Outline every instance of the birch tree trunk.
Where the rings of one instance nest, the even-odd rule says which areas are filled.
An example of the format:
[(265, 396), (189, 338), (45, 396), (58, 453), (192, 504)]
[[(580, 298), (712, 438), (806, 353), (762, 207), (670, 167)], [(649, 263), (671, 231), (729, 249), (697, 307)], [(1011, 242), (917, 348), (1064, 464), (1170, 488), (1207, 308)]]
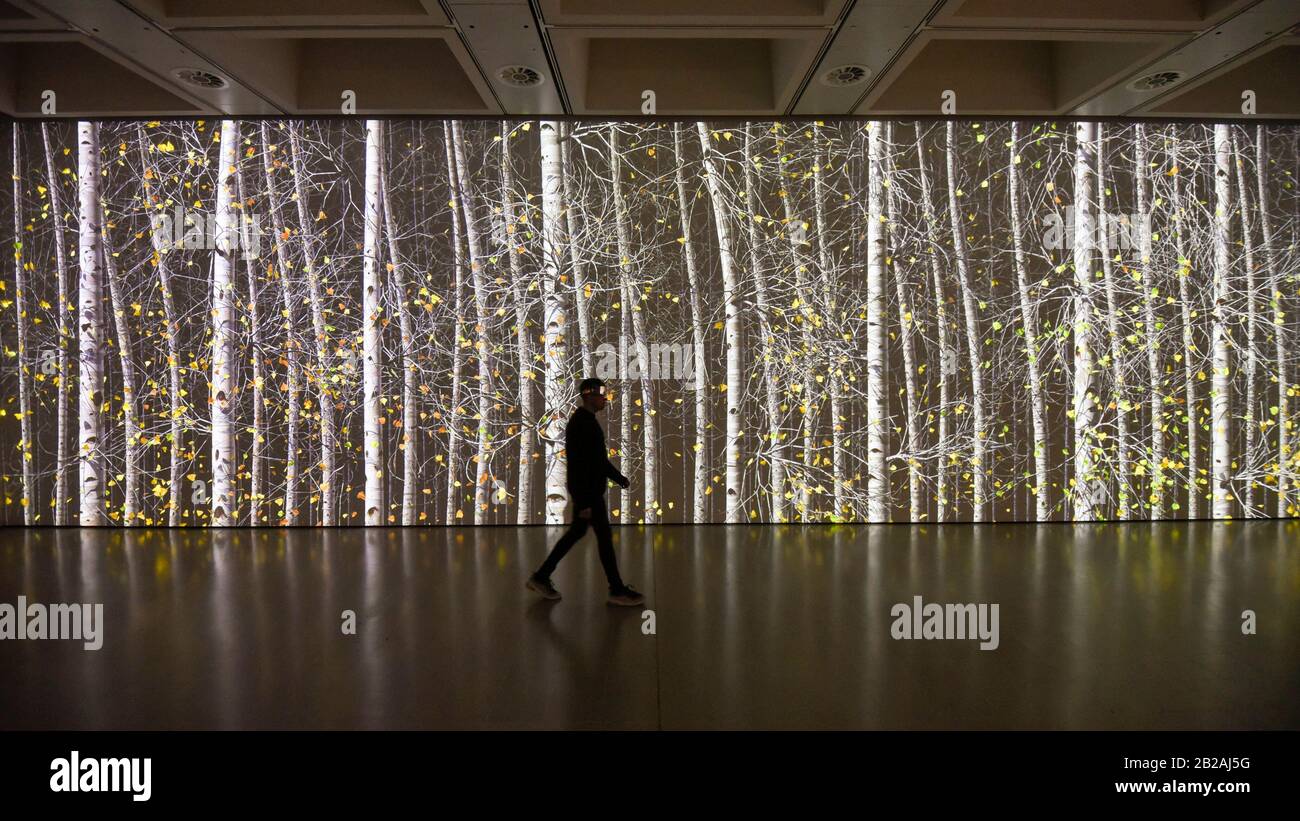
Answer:
[(1230, 410), (1231, 396), (1228, 310), (1229, 243), (1231, 236), (1230, 144), (1228, 126), (1217, 123), (1214, 127), (1215, 172), (1214, 270), (1213, 279), (1214, 298), (1212, 335), (1212, 360), (1213, 368), (1211, 401), (1212, 415), (1212, 516), (1216, 519), (1230, 518), (1232, 513), (1231, 460), (1229, 445), (1231, 431)]
[(568, 499), (566, 483), (567, 462), (564, 446), (565, 421), (562, 414), (572, 393), (567, 377), (567, 317), (562, 297), (563, 287), (561, 269), (565, 228), (562, 221), (565, 204), (562, 194), (564, 184), (559, 122), (543, 120), (539, 125), (543, 211), (543, 258), (545, 403), (546, 411), (541, 435), (546, 446), (545, 469), (546, 506), (545, 521), (548, 525), (563, 525)]
[(973, 522), (983, 522), (985, 514), (986, 484), (985, 402), (979, 347), (980, 334), (978, 328), (977, 301), (972, 291), (968, 273), (968, 262), (965, 238), (957, 196), (954, 122), (948, 120), (946, 154), (949, 209), (955, 260), (963, 301), (971, 382), (974, 428), (972, 436)]
[(239, 256), (243, 259), (247, 281), (248, 296), (247, 319), (249, 327), (249, 354), (251, 365), (253, 414), (251, 440), (250, 489), (249, 523), (253, 526), (264, 520), (263, 511), (265, 497), (267, 437), (265, 386), (266, 378), (263, 366), (264, 347), (258, 302), (257, 273), (258, 261), (254, 254), (252, 218), (249, 214), (249, 199), (242, 168), (242, 158), (238, 158), (235, 173), (239, 207), (232, 215), (238, 221), (240, 246)]
[[(1232, 161), (1235, 166), (1238, 198), (1242, 224), (1242, 235), (1246, 272), (1246, 338), (1245, 343), (1246, 361), (1245, 376), (1246, 386), (1245, 409), (1242, 415), (1245, 438), (1239, 469), (1253, 473), (1255, 463), (1258, 416), (1257, 380), (1258, 366), (1256, 343), (1258, 314), (1256, 304), (1256, 274), (1253, 230), (1248, 190), (1245, 179), (1244, 158), (1236, 134), (1231, 132)], [(1244, 513), (1248, 518), (1260, 515), (1256, 502), (1257, 481), (1252, 474), (1244, 478), (1243, 499)], [(1261, 200), (1260, 211), (1264, 211), (1265, 205)]]
[(880, 134), (883, 125), (879, 120), (867, 123), (868, 136), (867, 297), (867, 339), (866, 364), (868, 373), (867, 388), (868, 462), (868, 518), (870, 522), (883, 523), (889, 520), (889, 488), (886, 470), (885, 438), (886, 414), (884, 395), (885, 361), (885, 324), (884, 255), (882, 181)]
[(469, 182), (462, 126), (458, 120), (452, 123), (453, 146), (468, 248), (476, 311), (476, 346), (479, 376), (477, 421), (478, 425), (477, 452), (475, 461), (474, 524), (480, 525), (486, 522), (488, 484), (490, 477), (488, 466), (491, 444), (490, 430), (492, 385), (490, 360), (492, 349), (488, 331), (489, 315), (482, 248), (475, 219), (477, 208), (475, 198)]
[(561, 142), (561, 161), (562, 195), (565, 206), (565, 217), (567, 229), (567, 245), (569, 250), (579, 334), (579, 346), (582, 363), (582, 373), (585, 378), (594, 375), (594, 365), (590, 341), (591, 337), (587, 289), (583, 262), (578, 244), (580, 233), (579, 214), (582, 203), (572, 182), (574, 174), (570, 161), (571, 125), (560, 123), (563, 134)]
[(1032, 298), (1024, 249), (1020, 211), (1019, 170), (1021, 159), (1019, 152), (1019, 123), (1012, 121), (1008, 169), (1009, 200), (1012, 235), (1022, 327), (1028, 372), (1033, 433), (1035, 484), (1033, 491), (1035, 499), (1035, 519), (1040, 522), (1050, 519), (1048, 468), (1047, 458), (1048, 448), (1046, 417), (1039, 355), (1037, 307)]
[(662, 512), (658, 498), (658, 429), (653, 379), (659, 375), (656, 371), (657, 365), (652, 359), (641, 301), (642, 287), (631, 277), (631, 245), (626, 204), (623, 198), (620, 176), (621, 163), (617, 147), (617, 132), (611, 127), (611, 168), (613, 172), (614, 205), (616, 214), (616, 229), (620, 260), (620, 270), (625, 296), (624, 313), (630, 313), (636, 349), (642, 405), (642, 416), (644, 485), (643, 492), (644, 501), (643, 512), (645, 524), (656, 524)]
[(462, 225), (460, 211), (460, 195), (451, 124), (444, 121), (444, 136), (452, 228), (453, 260), (453, 278), (455, 323), (451, 378), (451, 401), (446, 423), (448, 435), (447, 454), (448, 480), (446, 492), (446, 525), (456, 524), (463, 516), (457, 492), (458, 460), (462, 450), (460, 446), (461, 429), (461, 385), (463, 370), (463, 346), (465, 322), (463, 294), (464, 261), (462, 243)]
[(940, 224), (934, 210), (923, 145), (923, 135), (918, 123), (916, 142), (921, 203), (923, 213), (926, 254), (934, 287), (936, 324), (939, 353), (939, 415), (937, 427), (937, 449), (935, 462), (936, 498), (935, 522), (947, 521), (949, 507), (947, 482), (949, 454), (948, 420), (950, 401), (950, 380), (957, 355), (948, 339), (949, 321), (947, 314), (947, 302), (939, 259), (937, 232)]
[(107, 524), (104, 501), (102, 496), (104, 468), (102, 448), (103, 426), (100, 409), (102, 401), (103, 381), (102, 347), (104, 343), (100, 259), (101, 234), (98, 209), (100, 179), (98, 124), (80, 120), (78, 127), (79, 256), (80, 266), (77, 322), (79, 329), (78, 425), (80, 502), (78, 525), (97, 526)]
[[(1149, 164), (1146, 146), (1147, 139), (1145, 125), (1135, 124), (1135, 179), (1139, 242), (1139, 262), (1142, 282), (1145, 337), (1144, 344), (1147, 356), (1149, 414), (1151, 429), (1151, 449), (1149, 491), (1150, 519), (1161, 519), (1165, 517), (1165, 492), (1169, 481), (1165, 479), (1164, 394), (1159, 363), (1156, 305), (1156, 292), (1152, 242), (1152, 209), (1149, 185)], [(1185, 362), (1190, 360), (1190, 350), (1185, 350), (1183, 356)]]
[(1094, 174), (1096, 151), (1096, 127), (1094, 123), (1080, 122), (1076, 124), (1076, 147), (1074, 165), (1074, 206), (1075, 212), (1074, 245), (1073, 333), (1074, 341), (1072, 414), (1074, 423), (1073, 450), (1075, 473), (1072, 481), (1075, 521), (1093, 521), (1101, 517), (1104, 488), (1098, 456), (1101, 450), (1097, 437), (1097, 395), (1094, 389), (1093, 310), (1091, 297), (1092, 261), (1096, 222), (1092, 211)]
[(895, 189), (893, 123), (886, 124), (884, 154), (881, 162), (883, 175), (882, 184), (885, 194), (886, 217), (885, 230), (885, 257), (894, 270), (895, 295), (898, 303), (900, 339), (904, 361), (907, 417), (906, 422), (909, 504), (909, 522), (922, 522), (925, 516), (920, 459), (916, 456), (922, 449), (917, 381), (917, 365), (913, 332), (916, 323), (913, 309), (917, 305), (908, 299), (907, 277), (900, 261), (900, 240), (895, 236), (899, 220), (895, 199)]
[[(1112, 468), (1117, 488), (1115, 519), (1128, 520), (1131, 500), (1140, 494), (1140, 482), (1132, 482), (1130, 475), (1134, 462), (1128, 424), (1128, 415), (1132, 408), (1127, 396), (1125, 380), (1123, 337), (1120, 326), (1120, 308), (1115, 285), (1115, 277), (1110, 240), (1112, 234), (1108, 220), (1105, 145), (1104, 126), (1097, 123), (1097, 156), (1096, 177), (1097, 199), (1097, 232), (1093, 235), (1104, 237), (1103, 244), (1097, 251), (1101, 260), (1107, 307), (1107, 325), (1108, 349), (1112, 383), (1112, 401), (1115, 407), (1116, 421), (1115, 459)], [(1149, 334), (1155, 334), (1154, 326), (1146, 328)]]
[(793, 190), (783, 181), (781, 196), (785, 221), (785, 233), (789, 240), (792, 261), (795, 269), (795, 299), (792, 306), (797, 312), (796, 320), (799, 324), (801, 348), (800, 355), (805, 369), (799, 377), (797, 399), (802, 409), (802, 438), (803, 442), (802, 473), (800, 477), (800, 502), (798, 507), (803, 521), (812, 521), (814, 517), (812, 506), (813, 474), (815, 445), (815, 424), (817, 412), (817, 401), (810, 386), (815, 380), (815, 357), (816, 347), (811, 331), (813, 315), (807, 296), (810, 290), (807, 284), (808, 264), (800, 247), (805, 241), (801, 237), (805, 223), (793, 213)]
[(17, 371), (19, 386), (20, 435), (20, 449), (22, 464), (22, 505), (24, 525), (34, 525), (37, 503), (34, 475), (31, 389), (30, 384), (31, 371), (29, 363), (27, 339), (28, 316), (24, 262), (25, 256), (22, 229), (22, 214), (20, 136), (20, 125), (15, 121), (12, 127), (13, 152), (12, 181), (13, 211), (13, 251), (15, 278), (15, 294), (14, 301), (17, 331)]
[(414, 321), (411, 310), (407, 268), (399, 249), (395, 218), (392, 210), (387, 160), (381, 155), (380, 167), (381, 205), (390, 264), (397, 295), (401, 341), (400, 348), (403, 378), (401, 435), (398, 446), (402, 453), (403, 465), (401, 523), (405, 526), (416, 525), (419, 516), (417, 489), (418, 478), (419, 422), (417, 408), (419, 385)]
[(54, 524), (60, 526), (69, 524), (67, 473), (73, 456), (68, 451), (69, 399), (69, 385), (71, 381), (69, 366), (69, 352), (73, 343), (72, 331), (71, 306), (68, 291), (68, 265), (65, 233), (66, 227), (61, 194), (62, 185), (54, 167), (54, 155), (51, 148), (48, 123), (42, 123), (41, 127), (51, 211), (53, 221), (56, 256), (58, 337), (57, 366), (58, 370), (56, 424), (56, 464), (54, 494), (55, 504)]
[(1186, 249), (1186, 238), (1182, 229), (1184, 217), (1182, 204), (1177, 130), (1171, 126), (1169, 130), (1170, 159), (1173, 181), (1173, 202), (1175, 249), (1179, 267), (1178, 276), (1181, 313), (1187, 441), (1187, 457), (1188, 519), (1200, 518), (1199, 465), (1199, 423), (1195, 368), (1192, 361), (1193, 354), (1201, 355), (1194, 341), (1192, 326), (1192, 297), (1189, 284), (1191, 265)]
[(137, 405), (138, 385), (133, 357), (134, 343), (125, 290), (126, 286), (119, 274), (116, 257), (111, 238), (111, 227), (100, 200), (98, 221), (102, 231), (101, 250), (104, 274), (108, 284), (117, 340), (118, 355), (123, 377), (124, 463), (124, 487), (123, 524), (129, 526), (137, 524), (142, 518), (140, 490), (141, 430)]
[[(685, 156), (680, 123), (674, 123), (675, 175), (679, 223), (682, 234), (680, 239), (686, 271), (691, 317), (694, 382), (694, 442), (691, 448), (693, 459), (693, 487), (692, 500), (693, 522), (704, 523), (708, 521), (707, 498), (709, 453), (707, 437), (707, 429), (709, 421), (708, 396), (709, 380), (705, 349), (706, 341), (706, 320), (703, 313), (701, 283), (697, 267), (685, 178)], [(748, 160), (745, 170), (748, 178)]]
[[(169, 491), (166, 505), (168, 527), (177, 527), (182, 523), (181, 508), (186, 481), (182, 464), (184, 429), (187, 416), (183, 400), (180, 367), (181, 356), (178, 337), (180, 329), (172, 282), (172, 275), (168, 256), (173, 239), (168, 233), (166, 217), (167, 199), (161, 192), (162, 178), (149, 161), (149, 151), (153, 148), (142, 126), (138, 130), (145, 195), (150, 213), (150, 238), (163, 301), (168, 372), (169, 474)], [(159, 193), (155, 195), (147, 192), (156, 185)]]
[(322, 526), (337, 526), (334, 483), (336, 450), (335, 401), (329, 385), (330, 362), (328, 332), (326, 327), (318, 261), (318, 249), (308, 202), (305, 163), (297, 124), (291, 123), (289, 127), (290, 144), (299, 227), (304, 254), (303, 269), (307, 278), (316, 356), (316, 372), (315, 377), (321, 428), (321, 477), (318, 487)]
[(380, 399), (383, 393), (381, 378), (382, 352), (381, 332), (383, 316), (380, 300), (382, 277), (380, 272), (381, 218), (380, 164), (383, 139), (383, 122), (378, 120), (366, 120), (366, 131), (362, 303), (363, 369), (363, 408), (365, 495), (365, 525), (378, 526), (385, 523), (386, 501), (384, 497), (382, 432), (379, 421), (382, 415)]
[(234, 474), (236, 450), (235, 422), (232, 417), (235, 395), (236, 363), (233, 350), (236, 331), (232, 258), (236, 252), (238, 224), (232, 207), (236, 192), (235, 167), (240, 128), (235, 120), (222, 120), (215, 219), (217, 230), (217, 249), (213, 252), (211, 396), (211, 463), (213, 482), (211, 505), (211, 525), (221, 527), (236, 524), (236, 487)]
[(1273, 229), (1270, 219), (1265, 178), (1267, 166), (1266, 131), (1262, 124), (1256, 127), (1256, 170), (1262, 246), (1265, 270), (1269, 285), (1272, 320), (1271, 329), (1274, 346), (1278, 401), (1277, 428), (1278, 443), (1275, 477), (1277, 492), (1276, 516), (1280, 518), (1290, 515), (1289, 498), (1291, 479), (1289, 464), (1293, 451), (1290, 436), (1289, 398), (1292, 387), (1289, 379), (1286, 355), (1287, 347), (1283, 305), (1284, 295), (1276, 261)]
[[(635, 362), (630, 370), (627, 352), (629, 345), (635, 345), (632, 328), (630, 304), (632, 300), (621, 265), (618, 288), (619, 324), (618, 367), (619, 391), (623, 401), (619, 403), (620, 419), (620, 432), (618, 442), (618, 452), (622, 472), (629, 477), (637, 473), (636, 456), (632, 434), (632, 412), (630, 373), (635, 370)], [(610, 515), (621, 517), (622, 521), (636, 521), (631, 511), (635, 503), (634, 492), (630, 489), (625, 490), (618, 488), (613, 491), (615, 502)]]
[(294, 293), (287, 242), (287, 235), (275, 186), (274, 169), (277, 163), (272, 159), (272, 146), (268, 125), (263, 121), (260, 126), (266, 199), (266, 206), (271, 215), (282, 302), (283, 328), (285, 332), (284, 354), (286, 365), (286, 381), (285, 386), (287, 406), (285, 411), (287, 430), (285, 485), (282, 516), (278, 519), (282, 524), (295, 525), (299, 524), (300, 506), (299, 428), (301, 412), (301, 364), (299, 358), (300, 344), (294, 332), (298, 326), (297, 298)]
[(846, 468), (841, 382), (844, 357), (841, 352), (842, 342), (836, 310), (837, 278), (829, 244), (825, 215), (825, 191), (824, 178), (828, 161), (820, 124), (813, 122), (815, 161), (813, 169), (815, 218), (817, 226), (817, 243), (819, 267), (822, 278), (822, 307), (823, 321), (832, 333), (832, 339), (824, 346), (826, 362), (826, 382), (831, 408), (833, 499), (836, 519), (847, 518), (844, 488), (844, 472)]
[(534, 481), (533, 453), (535, 445), (535, 423), (533, 352), (528, 326), (527, 290), (520, 287), (525, 276), (522, 263), (522, 243), (517, 239), (518, 225), (514, 199), (514, 179), (509, 146), (511, 130), (508, 122), (503, 121), (501, 139), (502, 149), (502, 210), (511, 277), (511, 295), (514, 302), (519, 379), (519, 403), (521, 420), (518, 457), (519, 469), (517, 496), (517, 524), (529, 524), (532, 516), (532, 489)]
[(745, 520), (741, 496), (741, 461), (740, 450), (743, 341), (741, 327), (739, 297), (739, 285), (736, 273), (726, 199), (719, 174), (720, 170), (713, 158), (709, 132), (705, 123), (697, 122), (697, 129), (700, 140), (704, 169), (713, 208), (724, 287), (725, 317), (724, 339), (727, 367), (727, 436), (725, 446), (726, 472), (726, 510), (725, 519), (727, 523), (741, 523)]
[[(756, 183), (753, 168), (758, 159), (753, 142), (754, 123), (748, 121), (745, 126), (745, 144), (744, 175), (746, 223), (748, 232), (750, 274), (754, 282), (760, 337), (760, 355), (762, 362), (765, 406), (768, 425), (768, 443), (771, 511), (771, 521), (779, 523), (789, 521), (789, 517), (785, 486), (786, 451), (778, 386), (777, 363), (771, 317), (772, 306), (769, 300), (766, 274), (761, 263)], [(703, 345), (697, 342), (697, 404), (705, 389), (698, 387), (701, 383), (707, 386), (707, 380), (703, 375)], [(703, 331), (702, 317), (699, 330)]]

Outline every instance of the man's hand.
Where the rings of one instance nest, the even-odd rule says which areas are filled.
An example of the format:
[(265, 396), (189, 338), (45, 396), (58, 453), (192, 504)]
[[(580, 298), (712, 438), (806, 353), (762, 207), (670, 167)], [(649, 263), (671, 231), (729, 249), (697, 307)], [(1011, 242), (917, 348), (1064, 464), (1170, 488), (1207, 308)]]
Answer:
[(621, 476), (615, 481), (624, 489), (630, 488), (630, 481), (626, 476)]
[(587, 508), (579, 511), (578, 514), (579, 518), (586, 519), (590, 519), (592, 514), (591, 508)]

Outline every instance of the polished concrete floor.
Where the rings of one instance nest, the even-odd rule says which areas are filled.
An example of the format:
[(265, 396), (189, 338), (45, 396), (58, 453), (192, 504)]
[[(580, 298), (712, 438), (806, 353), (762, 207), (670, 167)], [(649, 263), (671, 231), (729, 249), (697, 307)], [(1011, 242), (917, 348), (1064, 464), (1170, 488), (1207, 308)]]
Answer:
[[(0, 640), (0, 728), (1300, 728), (1300, 521), (1265, 522), (1104, 525), (784, 526), (624, 527), (614, 533), (625, 577), (646, 592), (656, 631), (648, 635), (642, 609), (606, 606), (603, 578), (590, 536), (571, 553), (554, 578), (566, 598), (551, 604), (522, 589), (526, 573), (540, 562), (556, 532), (541, 528), (243, 531), (0, 530), (0, 603), (103, 602), (104, 646), (93, 652), (72, 641)], [(974, 642), (891, 639), (891, 607), (919, 595), (928, 603), (998, 603), (1000, 647), (986, 652)], [(1257, 633), (1242, 635), (1242, 610), (1256, 612)], [(357, 613), (356, 636), (341, 631), (344, 610)]]

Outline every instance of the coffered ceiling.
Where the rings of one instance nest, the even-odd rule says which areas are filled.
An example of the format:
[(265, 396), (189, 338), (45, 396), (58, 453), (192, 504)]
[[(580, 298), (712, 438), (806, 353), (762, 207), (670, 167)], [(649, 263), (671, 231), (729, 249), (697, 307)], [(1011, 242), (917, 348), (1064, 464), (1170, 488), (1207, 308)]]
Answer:
[(1255, 117), (1300, 117), (1300, 0), (687, 0), (67, 0), (0, 0), (0, 112), (18, 117), (380, 114), (385, 115), (873, 115), (963, 114), (1137, 116), (1243, 116), (1243, 103), (1253, 103)]

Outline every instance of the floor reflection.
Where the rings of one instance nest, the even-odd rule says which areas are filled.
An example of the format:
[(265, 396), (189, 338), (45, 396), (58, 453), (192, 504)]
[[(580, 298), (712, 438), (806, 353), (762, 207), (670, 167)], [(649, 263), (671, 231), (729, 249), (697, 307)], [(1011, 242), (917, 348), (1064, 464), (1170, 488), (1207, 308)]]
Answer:
[[(90, 653), (74, 642), (0, 640), (0, 728), (548, 728), (571, 727), (1157, 728), (1300, 727), (1300, 522), (1088, 524), (1083, 525), (679, 526), (619, 528), (615, 534), (624, 575), (647, 592), (658, 632), (645, 636), (640, 609), (607, 608), (595, 546), (584, 542), (556, 573), (564, 601), (548, 603), (523, 590), (524, 575), (540, 562), (555, 534), (543, 528), (147, 531), (0, 529), (0, 602), (103, 602), (106, 620), (103, 649)], [(889, 607), (919, 594), (927, 602), (999, 603), (1000, 647), (985, 653), (972, 641), (893, 641)], [(1242, 636), (1241, 615), (1247, 608), (1257, 613), (1258, 634)], [(344, 610), (356, 613), (357, 635), (343, 635)]]

